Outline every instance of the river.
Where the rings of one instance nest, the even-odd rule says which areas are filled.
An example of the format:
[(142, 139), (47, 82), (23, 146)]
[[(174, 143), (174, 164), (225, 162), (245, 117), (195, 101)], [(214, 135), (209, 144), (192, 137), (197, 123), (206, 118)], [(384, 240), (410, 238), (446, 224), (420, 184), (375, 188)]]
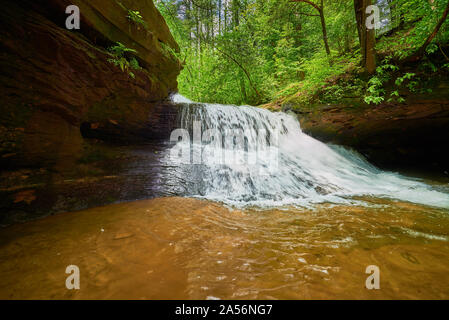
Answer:
[[(172, 134), (172, 141), (147, 151), (152, 162), (129, 166), (125, 171), (130, 190), (143, 187), (154, 199), (120, 203), (81, 211), (60, 214), (4, 228), (0, 233), (0, 298), (119, 299), (449, 299), (449, 197), (447, 184), (434, 182), (383, 171), (371, 165), (357, 152), (337, 146), (326, 145), (304, 134), (294, 116), (246, 106), (241, 107), (193, 103), (178, 95), (173, 98), (181, 107), (178, 130)], [(81, 290), (65, 289), (66, 269), (71, 264), (80, 268)], [(365, 286), (367, 267), (375, 265), (380, 269), (380, 290), (368, 290)], [(143, 172), (152, 171), (147, 183)]]

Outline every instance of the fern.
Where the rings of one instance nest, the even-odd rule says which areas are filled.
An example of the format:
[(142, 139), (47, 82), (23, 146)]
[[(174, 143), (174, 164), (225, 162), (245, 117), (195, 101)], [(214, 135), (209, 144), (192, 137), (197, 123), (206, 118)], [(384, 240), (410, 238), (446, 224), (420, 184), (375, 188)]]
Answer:
[(112, 57), (107, 61), (120, 68), (122, 72), (127, 72), (130, 77), (134, 79), (135, 78), (135, 74), (129, 70), (140, 70), (141, 68), (138, 61), (135, 57), (127, 58), (127, 55), (132, 54), (137, 54), (136, 50), (128, 48), (118, 41), (114, 46), (110, 47), (108, 50)]

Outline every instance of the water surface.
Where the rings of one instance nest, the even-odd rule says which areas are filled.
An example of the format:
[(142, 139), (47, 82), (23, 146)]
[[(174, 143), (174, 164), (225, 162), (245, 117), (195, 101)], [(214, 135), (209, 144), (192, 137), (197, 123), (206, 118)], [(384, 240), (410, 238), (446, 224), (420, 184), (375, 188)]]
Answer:
[[(229, 209), (219, 204), (203, 200), (169, 197), (101, 207), (79, 212), (67, 213), (4, 229), (0, 235), (0, 299), (213, 299), (428, 299), (449, 299), (449, 216), (447, 210), (385, 200), (365, 199), (372, 206), (319, 205), (313, 210), (293, 208), (271, 209)], [(79, 266), (81, 275), (81, 290), (73, 291), (65, 289), (65, 268), (72, 264)], [(381, 290), (367, 290), (365, 286), (367, 265), (376, 265), (380, 268)]]

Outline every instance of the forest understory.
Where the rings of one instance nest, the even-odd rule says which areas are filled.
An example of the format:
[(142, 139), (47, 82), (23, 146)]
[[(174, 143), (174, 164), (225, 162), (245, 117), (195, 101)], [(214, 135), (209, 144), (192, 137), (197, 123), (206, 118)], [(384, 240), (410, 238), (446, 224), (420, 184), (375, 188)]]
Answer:
[[(383, 103), (394, 103), (405, 104), (409, 96), (417, 93), (433, 95), (434, 83), (429, 83), (430, 79), (440, 76), (447, 82), (449, 70), (449, 29), (446, 20), (449, 8), (446, 1), (404, 1), (400, 0), (384, 1), (359, 0), (351, 1), (331, 1), (273, 0), (265, 1), (209, 0), (182, 1), (160, 0), (155, 3), (167, 21), (174, 36), (181, 48), (179, 57), (185, 67), (178, 79), (180, 93), (193, 100), (201, 102), (259, 105), (268, 104), (274, 108), (290, 108), (300, 110), (322, 104), (343, 103), (377, 105)], [(361, 9), (373, 5), (378, 9), (378, 17), (373, 10), (370, 15)], [(364, 21), (371, 21), (375, 24), (370, 30)]]

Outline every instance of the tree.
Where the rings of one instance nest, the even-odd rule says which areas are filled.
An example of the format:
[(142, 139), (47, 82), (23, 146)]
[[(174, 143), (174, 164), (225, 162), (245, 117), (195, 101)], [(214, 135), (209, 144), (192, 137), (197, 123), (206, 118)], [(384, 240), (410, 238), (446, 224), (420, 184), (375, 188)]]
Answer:
[(433, 31), (428, 37), (422, 46), (413, 54), (406, 60), (410, 61), (416, 61), (421, 59), (425, 53), (428, 46), (433, 40), (438, 33), (441, 27), (446, 20), (449, 13), (449, 0), (448, 3), (442, 15), (442, 16), (435, 27)]
[(317, 4), (309, 0), (291, 0), (291, 2), (300, 2), (308, 4), (314, 8), (318, 13), (318, 15), (320, 18), (321, 25), (323, 37), (324, 46), (325, 46), (326, 53), (329, 57), (331, 55), (330, 48), (328, 42), (328, 38), (326, 24), (324, 13), (324, 1), (320, 0), (320, 5)]
[(360, 45), (361, 51), (362, 61), (362, 65), (365, 69), (368, 74), (373, 74), (376, 70), (376, 61), (375, 40), (376, 42), (375, 33), (375, 28), (369, 29), (366, 26), (367, 17), (366, 12), (366, 8), (371, 5), (371, 0), (354, 0), (354, 6)]
[[(180, 60), (185, 62), (184, 69), (178, 78), (178, 86), (180, 93), (195, 101), (252, 105), (277, 100), (286, 103), (292, 100), (299, 104), (316, 103), (316, 99), (324, 103), (334, 102), (346, 96), (357, 97), (380, 95), (382, 83), (386, 78), (399, 76), (400, 71), (387, 75), (397, 65), (391, 66), (413, 55), (419, 59), (427, 52), (444, 53), (449, 43), (448, 0), (365, 0), (157, 0), (156, 5), (163, 15), (181, 49)], [(376, 2), (381, 7), (384, 19), (380, 30), (368, 29), (365, 24), (370, 17), (365, 8)], [(441, 59), (433, 59), (427, 68), (434, 70), (449, 67), (443, 55)], [(370, 77), (358, 76), (355, 71), (359, 62)], [(377, 49), (385, 59), (377, 67), (376, 56)], [(354, 50), (354, 45), (360, 42), (360, 51)], [(383, 69), (385, 78), (379, 75)]]

